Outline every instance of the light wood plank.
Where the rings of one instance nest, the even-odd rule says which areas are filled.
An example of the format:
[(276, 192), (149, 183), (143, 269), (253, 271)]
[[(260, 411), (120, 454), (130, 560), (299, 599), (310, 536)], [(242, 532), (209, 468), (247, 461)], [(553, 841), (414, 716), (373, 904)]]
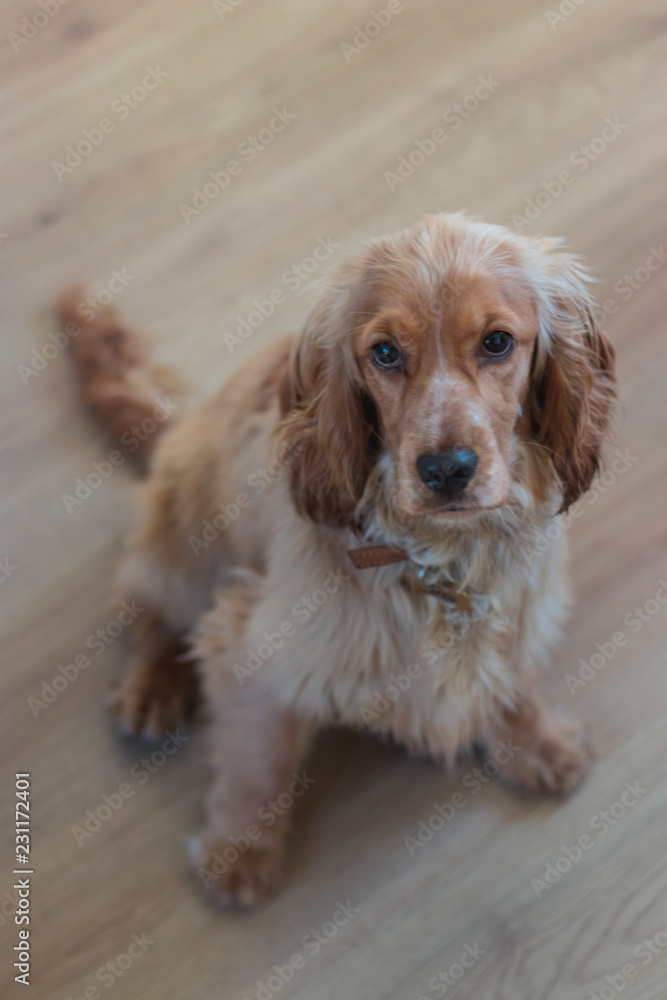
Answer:
[[(7, 40), (2, 50), (6, 180), (0, 220), (5, 332), (2, 343), (0, 438), (3, 450), (0, 554), (18, 567), (1, 586), (4, 659), (0, 720), (3, 830), (11, 832), (13, 772), (32, 770), (34, 811), (34, 993), (44, 1000), (66, 1000), (97, 984), (96, 971), (126, 949), (134, 932), (155, 941), (110, 988), (116, 1000), (215, 1000), (257, 996), (257, 985), (298, 951), (307, 959), (278, 996), (398, 1000), (437, 996), (428, 982), (476, 943), (485, 953), (455, 989), (460, 1000), (577, 1000), (599, 990), (629, 961), (639, 970), (620, 995), (626, 1000), (665, 1000), (667, 947), (644, 966), (633, 950), (667, 927), (665, 725), (667, 721), (666, 612), (652, 618), (575, 698), (564, 679), (653, 594), (667, 574), (665, 509), (667, 360), (663, 331), (665, 271), (659, 271), (625, 301), (614, 286), (666, 241), (667, 71), (664, 9), (654, 0), (587, 0), (552, 31), (543, 4), (414, 0), (348, 64), (340, 50), (374, 8), (348, 0), (307, 5), (303, 0), (244, 0), (221, 21), (210, 2), (72, 0), (16, 54)], [(606, 325), (617, 347), (625, 405), (616, 444), (637, 459), (570, 528), (576, 600), (570, 630), (547, 686), (552, 697), (588, 723), (599, 759), (588, 784), (563, 804), (521, 800), (494, 783), (485, 788), (412, 858), (403, 839), (460, 787), (470, 763), (450, 773), (350, 734), (325, 735), (308, 766), (318, 781), (301, 808), (283, 894), (253, 915), (221, 914), (205, 905), (187, 876), (183, 840), (196, 829), (206, 779), (201, 731), (147, 781), (80, 847), (70, 829), (126, 780), (147, 749), (118, 743), (104, 714), (103, 697), (124, 653), (117, 642), (35, 719), (26, 702), (114, 616), (107, 591), (123, 532), (131, 522), (132, 471), (122, 467), (71, 516), (60, 498), (108, 447), (80, 409), (66, 351), (25, 385), (17, 370), (57, 327), (50, 305), (58, 289), (76, 277), (103, 288), (115, 268), (134, 276), (117, 300), (127, 317), (154, 333), (161, 359), (177, 364), (203, 397), (254, 350), (301, 323), (317, 292), (315, 280), (288, 297), (244, 347), (230, 355), (222, 337), (325, 237), (339, 244), (332, 261), (363, 239), (409, 224), (426, 211), (467, 209), (483, 218), (505, 224), (599, 132), (607, 116), (628, 127), (526, 231), (563, 234), (600, 279), (599, 296), (618, 305)], [(277, 106), (297, 116), (190, 225), (182, 221), (178, 206), (237, 153), (240, 142), (266, 125)], [(530, 884), (633, 781), (648, 789), (633, 809), (539, 900)], [(406, 182), (390, 192), (384, 174), (473, 90), (481, 74), (501, 85)], [(60, 182), (51, 167), (153, 65), (169, 74), (84, 161)], [(303, 939), (349, 899), (359, 912), (314, 956)], [(1, 966), (10, 996), (27, 995), (11, 982), (15, 926), (5, 917), (0, 927)], [(0, 903), (12, 885), (9, 832), (1, 838)], [(29, 4), (5, 3), (5, 35), (34, 13)]]

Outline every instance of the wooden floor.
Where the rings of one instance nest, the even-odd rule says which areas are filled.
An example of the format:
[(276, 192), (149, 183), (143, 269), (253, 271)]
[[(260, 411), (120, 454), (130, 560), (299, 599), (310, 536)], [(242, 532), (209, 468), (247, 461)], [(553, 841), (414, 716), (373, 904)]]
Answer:
[[(414, 0), (365, 30), (372, 11), (387, 11), (387, 1), (230, 0), (217, 11), (205, 0), (73, 0), (44, 22), (39, 5), (7, 0), (2, 53), (5, 179), (0, 225), (3, 292), (1, 569), (2, 584), (0, 961), (4, 996), (130, 1000), (239, 1000), (246, 998), (409, 1000), (455, 995), (463, 1000), (664, 999), (667, 995), (667, 608), (659, 603), (667, 568), (666, 267), (667, 54), (665, 9), (657, 0), (596, 0), (547, 6), (530, 0)], [(615, 446), (626, 456), (570, 528), (576, 601), (568, 634), (547, 685), (552, 698), (588, 724), (598, 760), (587, 785), (567, 803), (520, 799), (494, 781), (472, 792), (466, 761), (452, 774), (356, 735), (326, 734), (308, 765), (317, 782), (301, 803), (285, 891), (260, 911), (240, 916), (209, 908), (186, 873), (185, 841), (198, 827), (206, 739), (197, 731), (171, 756), (117, 740), (105, 716), (104, 695), (123, 656), (123, 639), (91, 649), (97, 629), (117, 631), (108, 591), (122, 536), (132, 518), (133, 470), (124, 462), (69, 511), (63, 498), (107, 460), (111, 448), (80, 409), (67, 353), (51, 340), (60, 328), (50, 306), (61, 285), (80, 278), (155, 336), (161, 358), (177, 365), (204, 396), (255, 349), (300, 324), (316, 294), (311, 282), (358, 241), (411, 223), (425, 212), (462, 209), (529, 234), (561, 233), (597, 274), (625, 398)], [(32, 987), (14, 985), (14, 774), (32, 774)], [(284, 301), (239, 345), (228, 335), (277, 288)], [(571, 693), (564, 679), (593, 657), (592, 679)], [(445, 823), (434, 807), (463, 792), (467, 802)], [(84, 653), (92, 662), (64, 686), (62, 671)], [(430, 821), (441, 828), (422, 847), (406, 846)], [(321, 239), (331, 248), (316, 271), (307, 260)], [(433, 149), (426, 139), (441, 126), (447, 138)]]

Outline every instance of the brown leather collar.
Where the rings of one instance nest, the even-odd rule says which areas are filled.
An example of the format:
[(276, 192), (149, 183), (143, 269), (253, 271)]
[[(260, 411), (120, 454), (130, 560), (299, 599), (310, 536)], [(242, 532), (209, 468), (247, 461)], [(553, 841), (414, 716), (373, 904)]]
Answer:
[[(438, 597), (455, 607), (459, 611), (470, 613), (474, 610), (472, 600), (467, 593), (445, 585), (436, 579), (426, 566), (418, 569), (416, 575), (411, 575), (405, 580), (414, 592)], [(357, 569), (377, 568), (399, 562), (411, 560), (409, 554), (400, 547), (388, 545), (374, 545), (348, 550), (349, 557)]]
[(405, 550), (395, 546), (387, 545), (373, 545), (349, 550), (348, 554), (356, 568), (361, 569), (379, 567), (408, 560), (409, 556)]

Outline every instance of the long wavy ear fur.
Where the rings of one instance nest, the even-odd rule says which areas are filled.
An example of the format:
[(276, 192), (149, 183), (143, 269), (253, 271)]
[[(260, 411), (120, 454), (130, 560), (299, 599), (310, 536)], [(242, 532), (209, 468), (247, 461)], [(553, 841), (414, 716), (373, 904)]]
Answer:
[(585, 286), (587, 276), (574, 256), (558, 251), (559, 241), (542, 240), (539, 247), (545, 255), (547, 274), (541, 285), (540, 318), (540, 334), (534, 360), (530, 402), (535, 439), (551, 451), (555, 470), (562, 484), (563, 510), (567, 510), (590, 486), (600, 464), (602, 447), (608, 432), (616, 395), (616, 382), (614, 372), (615, 351), (595, 319), (593, 301)]
[(375, 416), (373, 404), (365, 392), (352, 347), (351, 338), (354, 319), (354, 301), (360, 293), (353, 288), (363, 268), (357, 263), (340, 269), (319, 304), (314, 308), (298, 341), (280, 390), (281, 420), (279, 431), (282, 446), (292, 453), (290, 465), (292, 497), (297, 511), (314, 521), (335, 526), (354, 525), (356, 507), (362, 495), (372, 463), (375, 437)]

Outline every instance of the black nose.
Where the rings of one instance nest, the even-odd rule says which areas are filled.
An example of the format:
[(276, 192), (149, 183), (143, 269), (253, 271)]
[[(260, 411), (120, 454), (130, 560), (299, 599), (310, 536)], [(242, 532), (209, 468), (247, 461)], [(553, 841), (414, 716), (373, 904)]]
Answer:
[(421, 480), (431, 490), (440, 494), (458, 493), (464, 490), (474, 475), (477, 467), (477, 455), (473, 450), (464, 448), (451, 450), (437, 455), (422, 455), (418, 457), (416, 465)]

